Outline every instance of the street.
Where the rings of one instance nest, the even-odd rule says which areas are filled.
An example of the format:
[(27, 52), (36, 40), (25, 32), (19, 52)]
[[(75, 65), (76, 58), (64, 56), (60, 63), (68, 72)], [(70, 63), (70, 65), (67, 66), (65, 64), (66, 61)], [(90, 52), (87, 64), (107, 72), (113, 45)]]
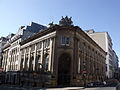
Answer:
[(96, 88), (88, 88), (82, 90), (115, 90), (115, 87), (100, 87)]
[(57, 88), (45, 89), (48, 90), (116, 90), (115, 87), (101, 87), (91, 88), (87, 88), (75, 87), (68, 87), (64, 88)]
[(116, 90), (115, 87), (100, 87), (90, 88), (76, 87), (71, 87), (57, 88), (49, 88), (43, 89), (39, 88), (25, 87), (18, 87), (12, 86), (14, 87), (10, 86), (9, 87), (7, 86), (0, 86), (0, 90)]

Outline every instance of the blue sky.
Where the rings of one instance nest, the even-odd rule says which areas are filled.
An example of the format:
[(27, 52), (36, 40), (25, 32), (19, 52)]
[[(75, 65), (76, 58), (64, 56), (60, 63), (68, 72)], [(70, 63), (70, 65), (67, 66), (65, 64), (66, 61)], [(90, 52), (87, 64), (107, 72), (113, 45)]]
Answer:
[(84, 30), (91, 29), (93, 29), (100, 32), (105, 31), (109, 33), (112, 39), (113, 43), (113, 48), (116, 52), (119, 57), (120, 57), (120, 30), (120, 0), (0, 0), (0, 36), (5, 36), (12, 32), (15, 33), (17, 32), (18, 28), (22, 25), (27, 25), (32, 21), (36, 22), (40, 24), (46, 24), (46, 25), (51, 22), (54, 21), (54, 23), (58, 23), (58, 22), (61, 18), (61, 16), (67, 16), (65, 15), (71, 16), (73, 21), (74, 25), (78, 25), (80, 27)]

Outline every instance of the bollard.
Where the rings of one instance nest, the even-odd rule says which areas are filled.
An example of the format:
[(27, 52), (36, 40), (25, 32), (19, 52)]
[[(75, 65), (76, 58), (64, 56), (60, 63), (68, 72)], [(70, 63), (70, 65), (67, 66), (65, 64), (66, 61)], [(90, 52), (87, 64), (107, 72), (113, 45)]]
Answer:
[(116, 86), (116, 90), (120, 90), (120, 83)]

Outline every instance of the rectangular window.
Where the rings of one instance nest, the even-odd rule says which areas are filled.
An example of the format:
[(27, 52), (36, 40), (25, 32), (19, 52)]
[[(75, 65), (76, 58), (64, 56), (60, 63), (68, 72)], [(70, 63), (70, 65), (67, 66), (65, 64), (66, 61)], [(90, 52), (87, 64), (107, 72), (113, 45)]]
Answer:
[(61, 39), (61, 44), (64, 45), (65, 45), (65, 36), (62, 36)]
[(66, 45), (69, 46), (70, 39), (69, 41), (69, 39), (71, 38), (67, 37), (66, 38)]
[(70, 38), (69, 37), (61, 36), (61, 45), (64, 45), (69, 46), (70, 42)]

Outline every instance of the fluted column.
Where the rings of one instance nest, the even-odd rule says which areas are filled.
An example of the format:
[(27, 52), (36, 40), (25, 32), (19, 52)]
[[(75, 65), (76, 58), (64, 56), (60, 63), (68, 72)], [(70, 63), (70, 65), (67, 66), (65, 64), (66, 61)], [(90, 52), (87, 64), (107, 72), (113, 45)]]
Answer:
[(26, 55), (25, 57), (26, 51), (25, 49), (24, 54), (23, 65), (23, 70), (25, 67), (25, 59)]
[(4, 64), (4, 63), (5, 59), (4, 61), (5, 57), (4, 52), (3, 54), (3, 58), (2, 63), (2, 67), (5, 71)]
[(52, 42), (53, 44), (52, 39), (50, 39), (50, 47), (49, 60), (48, 71), (51, 71), (51, 66), (52, 54)]
[(20, 69), (20, 67), (21, 63), (20, 65), (21, 59), (21, 54), (22, 56), (20, 49), (20, 45), (18, 48), (17, 56), (18, 54), (17, 58), (18, 56), (18, 72)]
[(6, 53), (6, 71), (8, 71), (8, 67), (9, 61), (8, 50)]
[(37, 45), (35, 43), (35, 48), (34, 55), (33, 66), (33, 70), (35, 70), (35, 69), (36, 65), (35, 67), (36, 63), (36, 59), (37, 49)]
[(30, 67), (29, 63), (30, 63), (31, 51), (31, 47), (29, 47), (28, 59), (27, 66), (28, 64), (28, 71)]
[(41, 53), (41, 60), (43, 66), (44, 56), (44, 42), (42, 41)]
[(10, 72), (12, 69), (12, 52), (11, 50), (10, 57)]
[(53, 72), (53, 66), (54, 60), (54, 56), (55, 44), (55, 38), (52, 38), (52, 51), (51, 56), (52, 54), (51, 61), (51, 72)]

